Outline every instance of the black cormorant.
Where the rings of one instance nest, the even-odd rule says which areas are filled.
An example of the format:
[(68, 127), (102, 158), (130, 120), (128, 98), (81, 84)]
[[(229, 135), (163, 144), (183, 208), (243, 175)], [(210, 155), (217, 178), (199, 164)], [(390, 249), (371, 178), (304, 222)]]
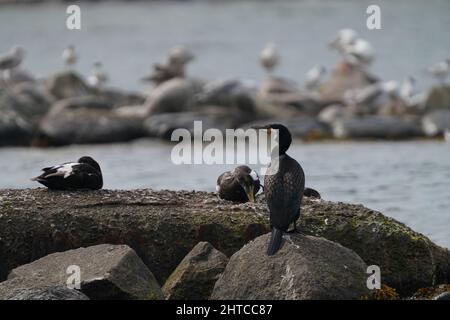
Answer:
[(272, 227), (272, 231), (270, 241), (267, 252), (269, 256), (274, 254), (281, 248), (283, 232), (287, 232), (290, 225), (294, 223), (294, 231), (296, 227), (295, 224), (300, 215), (300, 208), (305, 186), (305, 177), (303, 169), (297, 161), (285, 153), (291, 145), (292, 139), (290, 132), (286, 127), (280, 124), (273, 124), (262, 127), (267, 130), (268, 134), (277, 134), (276, 138), (279, 146), (276, 154), (272, 153), (271, 163), (265, 176), (264, 183), (264, 191), (270, 213), (270, 222)]
[(94, 190), (101, 189), (103, 185), (102, 173), (99, 165), (95, 160), (87, 156), (85, 156), (80, 158), (77, 162), (70, 162), (42, 169), (43, 173), (39, 176), (30, 180), (39, 182), (50, 189), (59, 190), (89, 189)]
[(254, 202), (254, 197), (260, 189), (260, 181), (257, 173), (247, 166), (243, 165), (237, 167), (232, 171), (225, 172), (218, 177), (217, 182), (216, 190), (220, 198), (223, 199), (243, 203), (249, 201)]

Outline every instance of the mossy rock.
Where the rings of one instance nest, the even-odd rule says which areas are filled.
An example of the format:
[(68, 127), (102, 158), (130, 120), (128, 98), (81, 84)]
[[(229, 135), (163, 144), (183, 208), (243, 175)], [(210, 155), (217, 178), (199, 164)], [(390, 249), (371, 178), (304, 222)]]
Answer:
[(269, 231), (267, 218), (250, 205), (244, 204), (239, 205), (220, 200), (213, 194), (204, 192), (136, 190), (130, 191), (116, 191), (104, 190), (89, 192), (68, 192), (48, 191), (44, 189), (25, 189), (21, 190), (0, 190), (0, 281), (4, 279), (13, 268), (33, 261), (50, 253), (105, 243), (112, 244), (126, 244), (134, 250), (156, 277), (159, 283), (164, 283), (167, 278), (191, 249), (200, 241), (207, 241), (220, 251), (229, 256), (238, 250), (250, 240)]
[(306, 233), (317, 236), (321, 236), (338, 243), (353, 250), (369, 265), (378, 265), (381, 270), (381, 281), (397, 290), (400, 295), (405, 296), (410, 295), (419, 288), (447, 282), (450, 278), (450, 254), (449, 250), (438, 246), (425, 236), (412, 230), (403, 224), (378, 212), (359, 205), (322, 201), (306, 202), (302, 210), (299, 229)]

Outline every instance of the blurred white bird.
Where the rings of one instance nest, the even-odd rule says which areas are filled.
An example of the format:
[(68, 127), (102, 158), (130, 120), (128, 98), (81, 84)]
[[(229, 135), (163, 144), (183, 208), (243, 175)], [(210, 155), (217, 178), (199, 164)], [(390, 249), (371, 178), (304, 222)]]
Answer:
[(367, 41), (361, 38), (357, 39), (351, 44), (345, 47), (345, 57), (348, 62), (353, 65), (364, 66), (370, 65), (373, 61), (375, 56), (375, 52), (371, 44)]
[(108, 74), (104, 71), (103, 66), (101, 62), (95, 62), (91, 73), (91, 77), (90, 75), (87, 80), (90, 85), (98, 89), (102, 88), (108, 81), (109, 79)]
[(0, 56), (0, 71), (2, 71), (2, 75), (1, 75), (3, 79), (10, 78), (10, 74), (11, 70), (19, 66), (22, 62), (25, 56), (25, 51), (22, 47), (18, 46), (15, 46), (7, 53)]
[(73, 45), (69, 45), (68, 47), (63, 50), (62, 54), (62, 58), (65, 66), (69, 68), (71, 67), (77, 62), (78, 58), (78, 57), (75, 51), (75, 47)]
[(408, 107), (419, 107), (419, 108), (423, 107), (427, 96), (426, 92), (415, 93), (415, 87), (416, 79), (411, 76), (407, 76), (404, 80), (400, 89), (399, 95), (404, 104)]
[(448, 129), (447, 128), (444, 132), (444, 139), (446, 142), (450, 142), (450, 130)]
[(316, 65), (306, 73), (305, 80), (305, 86), (307, 90), (312, 91), (317, 89), (322, 79), (326, 72), (326, 70), (324, 66), (320, 65)]
[(274, 43), (268, 43), (265, 47), (261, 52), (260, 57), (260, 62), (263, 67), (268, 73), (272, 73), (273, 69), (278, 65), (280, 58)]
[(358, 35), (356, 31), (352, 29), (343, 29), (339, 30), (335, 38), (330, 42), (329, 43), (329, 47), (333, 49), (335, 49), (342, 53), (344, 53), (346, 47), (353, 44), (357, 39)]
[(416, 80), (414, 77), (410, 76), (409, 76), (404, 79), (400, 89), (400, 97), (404, 100), (406, 100), (413, 96), (415, 89), (415, 84)]
[(450, 59), (447, 59), (443, 61), (436, 64), (432, 66), (427, 69), (427, 72), (437, 79), (440, 83), (442, 85), (443, 85), (449, 73), (450, 69)]
[(348, 105), (363, 105), (375, 109), (383, 105), (398, 94), (398, 83), (395, 81), (389, 81), (385, 82), (378, 82), (359, 89), (351, 89), (346, 91), (344, 95), (344, 102)]
[(184, 65), (193, 60), (194, 60), (195, 57), (192, 51), (188, 48), (184, 46), (180, 45), (176, 46), (169, 50), (168, 57), (168, 63), (171, 64), (177, 64)]

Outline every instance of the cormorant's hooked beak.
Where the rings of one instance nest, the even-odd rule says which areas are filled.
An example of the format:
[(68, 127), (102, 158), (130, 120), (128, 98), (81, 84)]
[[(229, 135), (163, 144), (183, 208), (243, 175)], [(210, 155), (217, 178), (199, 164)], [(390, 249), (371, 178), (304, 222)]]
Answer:
[(244, 185), (241, 187), (243, 187), (245, 191), (249, 201), (251, 202), (255, 202), (254, 193), (254, 186), (252, 185), (246, 186), (248, 185)]

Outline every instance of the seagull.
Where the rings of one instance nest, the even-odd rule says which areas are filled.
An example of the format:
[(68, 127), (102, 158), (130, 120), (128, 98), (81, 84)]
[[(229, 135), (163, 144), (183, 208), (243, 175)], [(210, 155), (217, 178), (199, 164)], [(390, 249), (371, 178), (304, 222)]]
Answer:
[(22, 47), (18, 46), (15, 46), (7, 53), (0, 56), (0, 70), (2, 73), (2, 77), (5, 78), (9, 78), (10, 72), (13, 69), (19, 66), (22, 62), (25, 56), (25, 51)]
[(367, 41), (361, 38), (357, 39), (351, 44), (345, 47), (345, 55), (346, 61), (353, 65), (363, 66), (370, 65), (373, 61), (375, 56), (375, 52), (371, 44)]
[(279, 64), (280, 57), (275, 47), (275, 43), (268, 43), (265, 47), (261, 52), (260, 56), (260, 60), (261, 64), (263, 67), (268, 73), (272, 73), (273, 70), (277, 64)]
[(326, 71), (325, 67), (321, 65), (316, 65), (306, 73), (305, 88), (311, 91), (316, 90), (319, 85), (322, 78), (325, 75)]
[(440, 83), (442, 85), (443, 85), (449, 73), (450, 69), (450, 59), (446, 59), (446, 60), (429, 67), (427, 70), (427, 72), (437, 79)]
[(450, 129), (445, 129), (444, 134), (444, 139), (446, 142), (450, 142)]
[(104, 71), (103, 66), (101, 62), (95, 62), (92, 70), (91, 75), (87, 80), (90, 85), (98, 89), (102, 88), (104, 85), (109, 79), (108, 74)]
[(356, 31), (352, 29), (343, 29), (339, 30), (335, 38), (328, 44), (331, 49), (335, 49), (336, 50), (343, 55), (345, 55), (346, 48), (349, 46), (353, 45), (354, 42), (358, 39), (358, 35)]
[(426, 100), (427, 96), (426, 92), (415, 93), (415, 87), (416, 79), (411, 76), (407, 76), (404, 80), (401, 86), (399, 94), (400, 98), (404, 104), (408, 107), (423, 107)]
[(168, 57), (168, 64), (172, 65), (173, 64), (179, 64), (184, 66), (185, 65), (189, 62), (195, 59), (195, 57), (192, 51), (188, 48), (184, 46), (180, 45), (176, 46), (169, 50)]
[(70, 68), (71, 67), (77, 62), (78, 57), (75, 51), (75, 47), (73, 45), (69, 45), (68, 47), (64, 49), (62, 54), (62, 58), (66, 67)]
[(344, 95), (344, 102), (348, 105), (363, 105), (371, 107), (376, 108), (384, 104), (388, 100), (397, 95), (398, 91), (398, 83), (395, 81), (389, 81), (385, 82), (379, 82), (372, 84), (360, 89), (351, 89), (346, 91)]

